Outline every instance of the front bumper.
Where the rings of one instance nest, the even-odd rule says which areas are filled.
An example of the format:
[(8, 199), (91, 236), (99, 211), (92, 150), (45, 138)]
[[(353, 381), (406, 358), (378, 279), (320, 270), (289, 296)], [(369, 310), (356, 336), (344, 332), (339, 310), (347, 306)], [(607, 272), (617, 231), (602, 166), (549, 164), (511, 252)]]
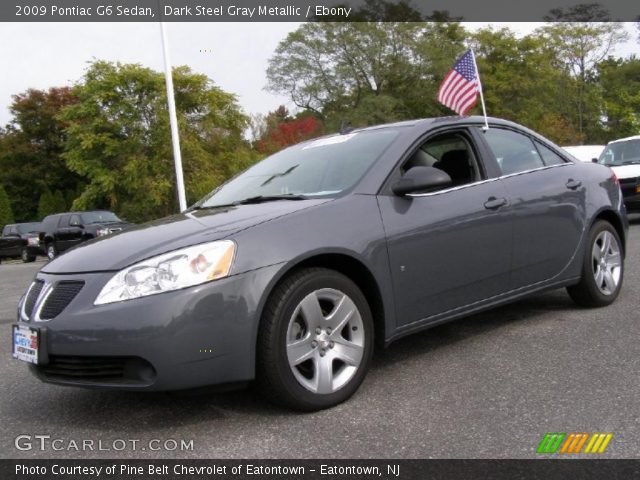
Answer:
[(628, 213), (633, 213), (640, 212), (640, 178), (635, 178), (631, 179), (624, 179), (620, 180), (621, 192), (622, 190), (624, 204)]
[(137, 390), (171, 390), (248, 381), (254, 378), (255, 342), (263, 295), (278, 270), (277, 264), (190, 288), (122, 302), (98, 306), (93, 305), (95, 298), (113, 273), (98, 273), (67, 275), (38, 274), (36, 279), (44, 281), (44, 285), (56, 285), (62, 282), (84, 282), (82, 289), (58, 315), (48, 321), (36, 321), (43, 310), (37, 304), (27, 320), (22, 310), (21, 323), (44, 331), (42, 348), (46, 351), (45, 363), (30, 368), (43, 381), (58, 384), (102, 388)]
[(45, 255), (44, 251), (40, 246), (36, 245), (27, 245), (26, 250), (27, 248), (27, 251), (30, 256), (34, 256)]

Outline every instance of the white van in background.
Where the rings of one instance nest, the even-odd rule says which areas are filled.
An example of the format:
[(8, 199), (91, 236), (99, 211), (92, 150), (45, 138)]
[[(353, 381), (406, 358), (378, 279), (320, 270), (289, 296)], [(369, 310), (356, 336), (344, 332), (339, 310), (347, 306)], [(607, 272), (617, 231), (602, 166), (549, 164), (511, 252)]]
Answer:
[(597, 163), (611, 167), (619, 180), (626, 208), (628, 213), (640, 212), (640, 135), (616, 140), (609, 142), (604, 150), (598, 158)]
[(591, 162), (595, 159), (598, 159), (605, 147), (604, 145), (581, 145), (577, 146), (566, 146), (562, 148), (569, 153), (574, 157), (579, 160), (583, 162)]

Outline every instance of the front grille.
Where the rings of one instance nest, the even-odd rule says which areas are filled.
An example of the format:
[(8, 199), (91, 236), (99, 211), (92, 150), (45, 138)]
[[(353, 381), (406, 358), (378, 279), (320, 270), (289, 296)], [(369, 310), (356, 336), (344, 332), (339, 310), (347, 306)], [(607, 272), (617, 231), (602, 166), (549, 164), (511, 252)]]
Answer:
[(637, 178), (627, 178), (625, 179), (619, 179), (620, 184), (626, 186), (633, 185), (635, 186), (638, 182), (639, 179)]
[(40, 319), (47, 320), (54, 318), (62, 312), (81, 290), (85, 283), (81, 281), (61, 281), (54, 286), (52, 291), (48, 296), (40, 312)]
[(37, 280), (33, 282), (33, 283), (28, 292), (24, 305), (24, 311), (27, 317), (30, 318), (34, 308), (37, 300), (45, 283), (41, 280)]
[(47, 380), (56, 381), (56, 380), (76, 383), (107, 384), (151, 384), (155, 376), (155, 370), (148, 362), (138, 357), (104, 357), (70, 356), (49, 355), (49, 363), (35, 366), (38, 373)]

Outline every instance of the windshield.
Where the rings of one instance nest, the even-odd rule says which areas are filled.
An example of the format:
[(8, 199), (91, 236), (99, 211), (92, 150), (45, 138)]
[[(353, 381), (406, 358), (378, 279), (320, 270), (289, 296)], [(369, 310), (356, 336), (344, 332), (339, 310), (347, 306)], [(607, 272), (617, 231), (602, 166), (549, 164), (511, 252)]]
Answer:
[(121, 221), (114, 213), (106, 211), (101, 211), (99, 212), (90, 212), (81, 214), (82, 224), (108, 223), (121, 222)]
[(640, 164), (640, 139), (635, 140), (631, 140), (614, 143), (607, 146), (598, 159), (598, 163), (610, 166), (617, 166), (635, 164)]
[(291, 196), (318, 197), (335, 195), (353, 186), (399, 134), (392, 128), (333, 136), (293, 146), (266, 158), (208, 195), (196, 206), (203, 208), (234, 204), (247, 199), (256, 198)]
[(17, 226), (18, 232), (21, 234), (25, 234), (38, 231), (40, 226), (40, 223), (36, 222), (35, 223), (31, 223), (19, 224)]

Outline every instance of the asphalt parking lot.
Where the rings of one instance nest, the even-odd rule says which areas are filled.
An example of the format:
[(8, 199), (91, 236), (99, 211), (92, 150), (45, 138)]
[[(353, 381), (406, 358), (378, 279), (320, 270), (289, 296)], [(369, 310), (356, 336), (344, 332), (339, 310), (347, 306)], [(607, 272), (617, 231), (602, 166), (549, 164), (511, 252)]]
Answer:
[[(10, 324), (14, 319), (17, 301), (41, 264), (0, 264), (0, 458), (41, 457), (45, 458), (84, 457), (123, 458), (182, 457), (223, 458), (532, 458), (545, 432), (614, 432), (614, 436), (603, 458), (640, 458), (640, 217), (635, 216), (630, 229), (624, 287), (615, 305), (600, 310), (577, 309), (563, 290), (535, 296), (515, 304), (449, 324), (404, 339), (377, 354), (372, 370), (357, 394), (349, 402), (327, 411), (311, 414), (293, 413), (271, 406), (251, 390), (227, 393), (193, 392), (175, 394), (142, 394), (85, 390), (45, 385), (31, 376), (25, 365), (11, 358)], [(13, 445), (16, 437), (24, 434), (63, 439), (61, 451), (19, 450)], [(145, 447), (153, 439), (193, 440), (193, 450), (152, 451)], [(70, 440), (80, 443), (88, 438), (112, 450), (78, 452), (66, 449)], [(119, 439), (128, 441), (126, 450), (116, 452), (113, 448)], [(139, 440), (137, 451), (130, 448), (131, 440)]]

